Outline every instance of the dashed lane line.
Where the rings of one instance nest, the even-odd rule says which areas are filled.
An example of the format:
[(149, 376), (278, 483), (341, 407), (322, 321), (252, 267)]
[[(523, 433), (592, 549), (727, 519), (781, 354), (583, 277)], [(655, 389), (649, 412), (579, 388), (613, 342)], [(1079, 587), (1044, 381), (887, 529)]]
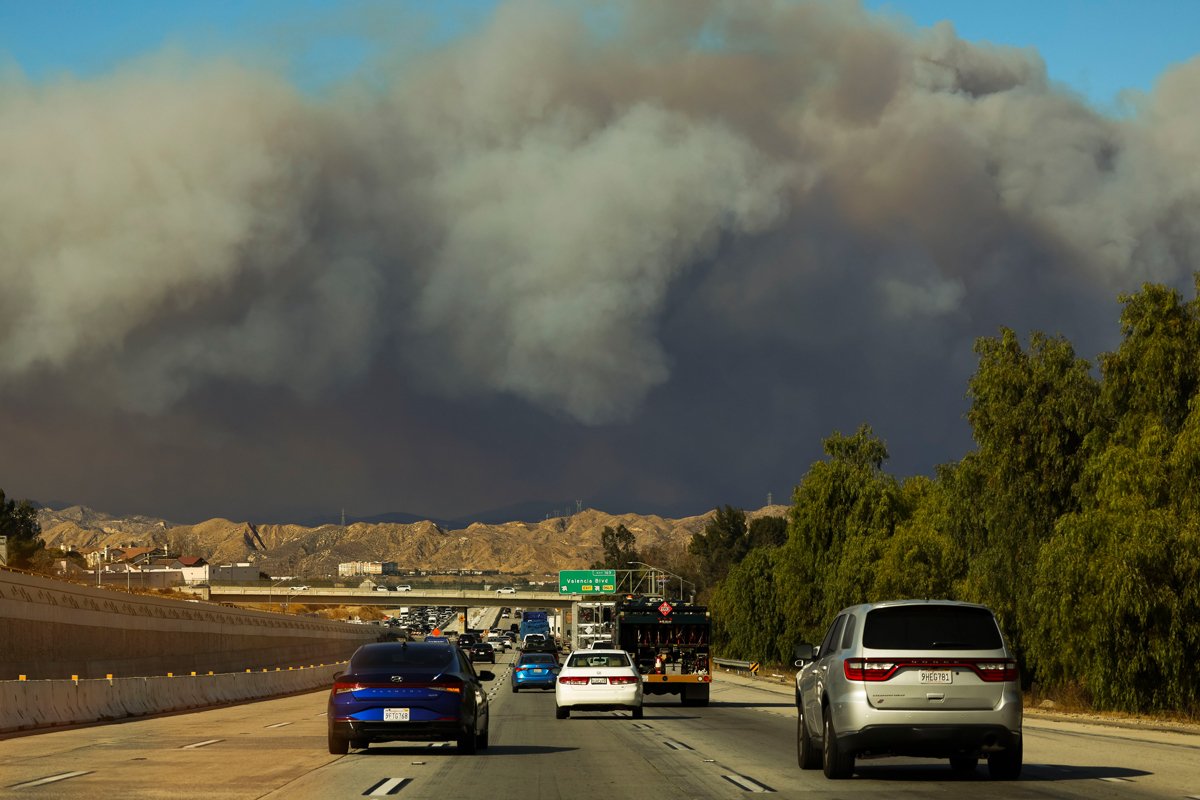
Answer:
[(224, 741), (223, 739), (212, 739), (183, 746), (179, 749), (196, 749), (200, 748)]
[(412, 782), (413, 778), (388, 778), (380, 781), (363, 793), (363, 796), (382, 796), (393, 795), (397, 793), (407, 785)]
[(277, 723), (270, 725), (264, 727), (267, 729), (275, 729), (284, 727), (293, 724), (292, 722), (282, 722), (281, 723)]
[(93, 771), (73, 771), (46, 777), (9, 786), (10, 789), (20, 789), (37, 787), (89, 774)]
[(775, 790), (768, 786), (746, 776), (734, 773), (736, 774), (723, 774), (721, 777), (748, 792), (757, 793), (774, 793)]

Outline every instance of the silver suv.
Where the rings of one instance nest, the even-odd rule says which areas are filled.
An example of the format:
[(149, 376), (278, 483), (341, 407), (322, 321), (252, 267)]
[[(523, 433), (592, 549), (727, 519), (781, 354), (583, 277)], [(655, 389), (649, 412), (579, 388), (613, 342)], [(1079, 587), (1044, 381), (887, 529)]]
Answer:
[(948, 758), (954, 771), (970, 774), (984, 756), (992, 779), (1016, 780), (1022, 768), (1022, 702), (1017, 664), (1003, 638), (993, 613), (985, 606), (951, 601), (911, 600), (863, 604), (840, 611), (819, 647), (796, 645), (797, 758), (801, 769), (822, 767), (827, 778), (846, 778), (854, 771), (855, 757), (885, 755)]

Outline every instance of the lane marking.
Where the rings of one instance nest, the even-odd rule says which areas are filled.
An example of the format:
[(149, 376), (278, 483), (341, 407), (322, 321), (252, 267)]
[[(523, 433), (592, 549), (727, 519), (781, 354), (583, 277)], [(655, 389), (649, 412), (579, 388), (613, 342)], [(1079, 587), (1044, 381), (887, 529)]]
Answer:
[(274, 724), (270, 725), (264, 727), (267, 729), (274, 729), (284, 727), (294, 723), (288, 722), (282, 722)]
[(223, 739), (212, 739), (183, 746), (179, 749), (196, 749), (223, 741)]
[(683, 750), (694, 751), (694, 748), (684, 743), (675, 740), (665, 739), (664, 743), (669, 747), (676, 750)]
[(633, 727), (643, 730), (653, 730), (653, 726), (649, 724), (637, 722), (633, 723)]
[(735, 774), (733, 775), (722, 775), (723, 778), (746, 791), (754, 793), (774, 793), (774, 790), (768, 786), (746, 776)]
[(388, 778), (380, 781), (363, 793), (363, 796), (384, 796), (396, 794), (407, 785), (412, 782), (412, 778)]
[(1119, 777), (1103, 777), (1099, 779), (1107, 782), (1133, 782), (1129, 779)]
[(18, 789), (35, 787), (49, 784), (89, 774), (93, 771), (73, 771), (59, 774), (10, 786), (7, 788), (14, 789)]

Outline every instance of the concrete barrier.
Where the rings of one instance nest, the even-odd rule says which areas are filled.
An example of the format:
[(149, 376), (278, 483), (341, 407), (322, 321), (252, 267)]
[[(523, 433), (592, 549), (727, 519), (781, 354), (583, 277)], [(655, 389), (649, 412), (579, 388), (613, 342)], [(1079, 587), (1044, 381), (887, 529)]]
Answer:
[(45, 577), (0, 569), (0, 643), (0, 680), (11, 680), (24, 673), (33, 679), (64, 679), (75, 673), (82, 679), (101, 679), (109, 672), (117, 676), (205, 673), (228, 673), (253, 668), (340, 661), (348, 658), (360, 644), (378, 640), (384, 631), (376, 626), (358, 625), (307, 617), (233, 608), (216, 604), (145, 595), (134, 595), (111, 589), (80, 585)]
[(89, 723), (217, 706), (326, 688), (332, 684), (334, 674), (345, 667), (339, 663), (316, 667), (264, 672), (245, 672), (190, 676), (138, 678), (115, 678), (111, 684), (105, 679), (81, 680), (78, 685), (73, 680), (0, 681), (0, 733), (46, 728), (79, 723)]

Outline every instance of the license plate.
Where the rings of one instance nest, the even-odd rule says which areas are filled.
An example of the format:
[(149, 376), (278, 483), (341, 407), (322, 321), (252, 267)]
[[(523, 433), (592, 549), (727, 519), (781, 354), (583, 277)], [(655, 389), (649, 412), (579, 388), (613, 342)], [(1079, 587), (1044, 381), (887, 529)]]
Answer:
[(534, 669), (533, 671), (532, 669), (532, 674), (539, 675), (545, 674), (545, 670), (543, 669)]
[(392, 722), (409, 721), (410, 717), (410, 708), (384, 708), (383, 720), (386, 722)]
[(606, 684), (609, 680), (605, 677), (592, 677), (590, 681), (593, 684)]
[(952, 684), (952, 671), (948, 669), (924, 669), (919, 671), (919, 679), (921, 684)]

